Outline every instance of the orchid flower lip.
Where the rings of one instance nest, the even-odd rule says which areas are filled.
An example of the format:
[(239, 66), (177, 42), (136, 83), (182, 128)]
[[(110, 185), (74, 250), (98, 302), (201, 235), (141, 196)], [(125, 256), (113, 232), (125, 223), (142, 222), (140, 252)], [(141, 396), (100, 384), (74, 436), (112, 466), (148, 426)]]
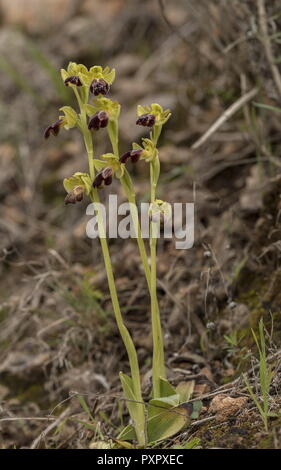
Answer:
[(80, 76), (78, 76), (72, 75), (74, 76), (70, 76), (65, 79), (64, 84), (67, 86), (69, 86), (69, 82), (71, 84), (79, 87), (82, 86), (82, 83), (79, 77)]
[(129, 151), (122, 155), (119, 160), (120, 162), (121, 163), (126, 164), (130, 158), (132, 163), (137, 163), (140, 157), (143, 152), (143, 150), (134, 149), (134, 150)]
[(78, 202), (82, 201), (84, 194), (84, 190), (83, 186), (77, 186), (73, 188), (73, 190), (69, 192), (65, 198), (65, 204), (74, 204), (77, 202)]
[(153, 127), (154, 123), (155, 125), (156, 118), (154, 114), (150, 114), (149, 113), (139, 116), (139, 117), (136, 122), (137, 125), (140, 125), (146, 127)]
[(105, 128), (108, 124), (109, 118), (108, 113), (105, 111), (98, 111), (98, 112), (94, 114), (94, 115), (90, 120), (88, 124), (88, 127), (91, 131), (91, 129), (98, 130), (101, 128)]
[(47, 127), (45, 131), (44, 132), (44, 138), (47, 139), (49, 138), (52, 133), (53, 136), (57, 136), (59, 133), (60, 129), (62, 126), (64, 121), (63, 119), (59, 119), (54, 123)]
[(104, 185), (108, 186), (109, 185), (112, 183), (113, 171), (111, 167), (106, 167), (103, 169), (97, 174), (93, 183), (93, 187), (96, 188), (100, 188)]
[(107, 81), (102, 78), (95, 78), (92, 82), (90, 86), (90, 92), (96, 96), (97, 96), (101, 94), (103, 95), (107, 95), (109, 93), (110, 87), (109, 83)]

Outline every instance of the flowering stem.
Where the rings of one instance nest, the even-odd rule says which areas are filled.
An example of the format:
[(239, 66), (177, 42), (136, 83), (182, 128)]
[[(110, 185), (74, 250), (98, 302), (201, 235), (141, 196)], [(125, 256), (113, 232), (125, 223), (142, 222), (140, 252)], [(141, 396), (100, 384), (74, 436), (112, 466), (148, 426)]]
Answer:
[[(153, 363), (152, 367), (153, 397), (160, 397), (160, 378), (165, 378), (166, 376), (164, 361), (164, 345), (159, 308), (157, 296), (156, 279), (156, 257), (157, 235), (150, 240), (151, 252), (151, 269), (149, 266), (145, 245), (142, 236), (136, 206), (136, 199), (133, 185), (129, 174), (125, 167), (124, 174), (120, 179), (121, 183), (131, 207), (131, 215), (136, 236), (139, 250), (144, 269), (147, 282), (150, 293), (151, 299), (152, 334), (153, 338)], [(108, 133), (112, 146), (114, 154), (119, 157), (118, 138), (118, 127), (117, 120), (109, 122)], [(151, 203), (155, 202), (156, 194), (156, 188), (158, 176), (154, 170), (153, 164), (151, 164)], [(159, 126), (154, 129), (154, 144), (156, 145), (162, 128)], [(154, 234), (157, 229), (157, 225), (152, 223), (151, 226)]]
[[(160, 378), (166, 378), (164, 358), (164, 344), (161, 321), (157, 298), (157, 270), (156, 266), (157, 248), (157, 240), (158, 224), (152, 221), (151, 220), (150, 229), (150, 246), (151, 268), (151, 312), (152, 322), (153, 344), (153, 366), (152, 370), (153, 392), (153, 397), (156, 398), (161, 396), (160, 385)], [(157, 154), (154, 161), (150, 162), (150, 175), (151, 197), (151, 204), (155, 203), (156, 195), (156, 190), (159, 172), (159, 159)], [(153, 139), (154, 145), (156, 146), (161, 130), (154, 128)]]
[[(138, 441), (140, 446), (145, 446), (146, 438), (145, 428), (146, 424), (144, 407), (141, 403), (143, 402), (141, 390), (141, 386), (140, 373), (136, 349), (130, 334), (123, 321), (116, 289), (115, 283), (106, 236), (102, 215), (99, 209), (99, 205), (100, 201), (97, 189), (93, 188), (90, 195), (91, 200), (95, 204), (97, 212), (98, 227), (100, 240), (104, 261), (112, 303), (117, 325), (128, 355), (132, 379), (134, 395), (138, 403), (133, 404), (136, 412), (137, 419), (134, 420), (134, 426)], [(91, 132), (88, 130), (86, 116), (82, 108), (81, 112), (82, 130), (88, 157), (90, 174), (92, 180), (94, 179), (95, 173), (93, 162), (94, 154)]]
[[(150, 277), (151, 277), (149, 264), (146, 251), (145, 245), (142, 237), (137, 210), (135, 209), (137, 208), (135, 194), (133, 185), (129, 173), (124, 166), (124, 175), (120, 179), (121, 184), (129, 202), (131, 207), (130, 206), (131, 215), (135, 232), (137, 239), (138, 246), (148, 285), (150, 291)], [(119, 157), (118, 134), (118, 124), (117, 120), (109, 122), (108, 130), (108, 134), (111, 142), (113, 151), (116, 156)]]

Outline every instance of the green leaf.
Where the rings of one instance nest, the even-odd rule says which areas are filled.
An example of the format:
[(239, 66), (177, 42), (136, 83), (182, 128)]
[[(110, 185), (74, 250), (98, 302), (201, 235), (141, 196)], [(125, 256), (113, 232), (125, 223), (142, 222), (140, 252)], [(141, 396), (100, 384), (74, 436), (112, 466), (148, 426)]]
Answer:
[(79, 395), (76, 396), (81, 406), (85, 412), (89, 417), (92, 421), (93, 419), (93, 418), (90, 410), (83, 396), (79, 394)]
[(191, 419), (198, 419), (199, 415), (203, 405), (202, 401), (198, 400), (199, 401), (192, 402), (193, 410), (190, 416)]
[(150, 418), (157, 415), (162, 413), (164, 409), (169, 409), (171, 408), (179, 405), (179, 395), (175, 394), (176, 395), (171, 395), (168, 397), (156, 398), (149, 401), (148, 414), (149, 418)]
[(121, 372), (120, 371), (119, 375), (124, 393), (126, 400), (126, 405), (129, 411), (130, 416), (134, 423), (136, 423), (138, 418), (138, 415), (139, 405), (136, 398), (134, 391), (134, 387), (132, 378)]
[(184, 382), (180, 382), (176, 388), (176, 392), (179, 394), (180, 398), (180, 403), (186, 402), (189, 401), (193, 393), (195, 385), (195, 381), (193, 379), (192, 381)]
[(136, 440), (137, 437), (136, 436), (135, 430), (133, 426), (134, 425), (129, 424), (124, 428), (118, 436), (118, 439), (123, 440), (127, 440), (131, 441), (132, 440)]
[(128, 442), (125, 442), (127, 441), (117, 439), (116, 441), (115, 439), (115, 443), (119, 445), (120, 447), (128, 449), (132, 449), (134, 446)]
[(175, 407), (171, 407), (154, 416), (148, 420), (147, 425), (148, 442), (150, 443), (155, 442), (169, 438), (173, 436), (190, 423), (190, 418), (184, 408), (180, 406)]
[(279, 113), (281, 113), (281, 108), (279, 108), (274, 106), (268, 105), (261, 103), (254, 102), (253, 104), (257, 107), (263, 108), (265, 109)]
[(167, 379), (161, 378), (160, 379), (160, 397), (167, 397), (172, 395), (176, 395), (177, 393), (176, 389), (169, 383)]

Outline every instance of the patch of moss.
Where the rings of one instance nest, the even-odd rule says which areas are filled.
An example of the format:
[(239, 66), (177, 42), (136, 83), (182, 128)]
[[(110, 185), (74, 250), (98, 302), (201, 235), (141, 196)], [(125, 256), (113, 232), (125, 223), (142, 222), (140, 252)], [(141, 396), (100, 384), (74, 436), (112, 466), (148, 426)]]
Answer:
[(22, 404), (31, 403), (29, 402), (37, 403), (40, 407), (45, 408), (49, 408), (48, 394), (45, 392), (42, 380), (43, 380), (43, 377), (37, 378), (36, 383), (32, 383), (22, 378), (11, 375), (7, 373), (3, 373), (1, 376), (1, 383), (9, 388), (11, 392), (7, 398), (9, 399), (15, 398)]
[(249, 327), (242, 330), (239, 333), (244, 336), (243, 345), (250, 348), (254, 346), (254, 342), (251, 329), (257, 330), (259, 321), (262, 317), (266, 328), (269, 332), (272, 327), (272, 319), (273, 321), (273, 340), (278, 344), (281, 340), (281, 317), (280, 313), (281, 305), (281, 270), (276, 270), (269, 278), (268, 273), (254, 273), (245, 267), (242, 271), (236, 286), (237, 294), (236, 302), (244, 304), (248, 307), (250, 313), (249, 322)]
[(262, 422), (258, 425), (256, 415), (254, 415), (246, 420), (243, 419), (243, 425), (239, 424), (239, 419), (235, 420), (230, 419), (228, 423), (219, 424), (214, 426), (210, 426), (210, 423), (207, 423), (199, 429), (195, 436), (196, 438), (200, 438), (201, 442), (203, 448), (222, 447), (220, 448), (247, 449), (253, 448), (266, 449), (274, 448), (273, 437), (273, 429), (281, 425), (281, 418), (271, 425), (269, 433), (265, 433), (262, 426)]

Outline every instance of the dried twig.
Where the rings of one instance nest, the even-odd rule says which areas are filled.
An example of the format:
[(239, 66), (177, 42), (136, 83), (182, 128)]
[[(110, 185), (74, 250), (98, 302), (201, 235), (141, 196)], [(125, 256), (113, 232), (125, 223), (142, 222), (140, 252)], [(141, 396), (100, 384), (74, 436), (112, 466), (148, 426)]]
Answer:
[(68, 414), (70, 410), (69, 406), (67, 409), (63, 411), (57, 419), (53, 418), (54, 417), (44, 418), (51, 420), (49, 419), (55, 420), (33, 441), (30, 448), (33, 449), (37, 448), (37, 447), (40, 443), (41, 440), (51, 431), (55, 428), (56, 428), (59, 423), (65, 419)]
[(204, 143), (232, 116), (242, 107), (253, 98), (255, 97), (258, 92), (258, 88), (254, 88), (241, 97), (226, 110), (211, 126), (200, 138), (192, 145), (191, 149), (196, 149), (200, 147)]

